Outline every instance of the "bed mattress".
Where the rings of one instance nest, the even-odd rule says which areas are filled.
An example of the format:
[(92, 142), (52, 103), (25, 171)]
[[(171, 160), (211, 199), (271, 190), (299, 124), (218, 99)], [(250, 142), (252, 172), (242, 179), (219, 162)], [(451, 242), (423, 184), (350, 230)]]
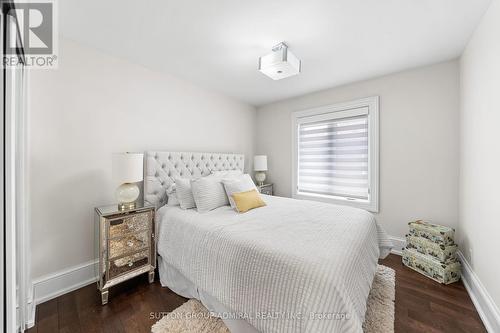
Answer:
[[(263, 196), (268, 205), (240, 215), (227, 206), (202, 214), (194, 210), (183, 210), (178, 207), (163, 206), (158, 212), (158, 253), (161, 257), (160, 272), (161, 283), (181, 293), (182, 283), (190, 285), (183, 296), (199, 298), (212, 311), (223, 311), (222, 317), (240, 319), (260, 332), (361, 332), (366, 309), (366, 303), (377, 266), (377, 258), (386, 256), (393, 245), (371, 214), (366, 211), (349, 207), (309, 201), (267, 196)], [(164, 272), (170, 268), (173, 272)]]

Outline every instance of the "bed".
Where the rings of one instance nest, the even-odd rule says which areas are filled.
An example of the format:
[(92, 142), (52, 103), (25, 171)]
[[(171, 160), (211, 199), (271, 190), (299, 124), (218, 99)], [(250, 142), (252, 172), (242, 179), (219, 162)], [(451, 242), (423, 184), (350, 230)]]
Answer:
[(183, 210), (176, 206), (166, 206), (165, 190), (172, 182), (174, 176), (193, 177), (208, 175), (211, 171), (244, 169), (244, 156), (237, 154), (223, 154), (147, 152), (145, 162), (145, 200), (158, 206), (156, 220), (160, 278), (162, 285), (185, 297), (198, 299), (211, 311), (222, 318), (231, 332), (361, 332), (366, 309), (366, 302), (377, 267), (377, 260), (386, 256), (393, 245), (370, 213), (354, 208), (323, 203), (268, 196), (263, 196), (267, 205), (240, 215), (227, 206), (202, 214), (193, 209)]

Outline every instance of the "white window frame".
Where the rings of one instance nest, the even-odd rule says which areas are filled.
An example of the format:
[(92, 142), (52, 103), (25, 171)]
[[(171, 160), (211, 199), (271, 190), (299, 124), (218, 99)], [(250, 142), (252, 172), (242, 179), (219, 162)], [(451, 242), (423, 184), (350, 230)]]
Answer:
[[(292, 175), (292, 197), (298, 199), (304, 199), (346, 205), (364, 209), (373, 212), (379, 212), (379, 115), (379, 96), (374, 96), (353, 101), (325, 106), (306, 110), (292, 112), (292, 166), (293, 170)], [(304, 118), (315, 117), (315, 120), (326, 119), (344, 118), (359, 115), (359, 108), (368, 108), (368, 136), (369, 140), (368, 145), (368, 172), (369, 194), (368, 200), (339, 197), (325, 196), (327, 195), (298, 193), (297, 189), (298, 167), (298, 131), (299, 125)]]

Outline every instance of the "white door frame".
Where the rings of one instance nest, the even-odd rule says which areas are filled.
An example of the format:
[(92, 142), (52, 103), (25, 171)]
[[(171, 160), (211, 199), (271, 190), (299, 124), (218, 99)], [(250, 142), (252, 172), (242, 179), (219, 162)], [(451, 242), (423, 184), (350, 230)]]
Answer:
[[(27, 121), (26, 102), (27, 72), (24, 66), (2, 68), (4, 122), (3, 126), (4, 134), (4, 153), (5, 197), (3, 198), (5, 214), (4, 254), (5, 262), (5, 309), (2, 328), (6, 332), (24, 332), (31, 314), (28, 308), (29, 302), (31, 281), (29, 277), (29, 226), (27, 216), (27, 160)], [(9, 15), (2, 15), (2, 22), (6, 22), (1, 28), (9, 27), (7, 33), (12, 34), (11, 38), (17, 39), (18, 29), (17, 19)], [(2, 30), (2, 40), (5, 35)]]

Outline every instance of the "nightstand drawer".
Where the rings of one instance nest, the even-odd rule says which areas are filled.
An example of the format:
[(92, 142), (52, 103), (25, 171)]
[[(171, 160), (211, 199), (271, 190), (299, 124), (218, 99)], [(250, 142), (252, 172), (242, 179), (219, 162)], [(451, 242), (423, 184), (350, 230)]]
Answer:
[(259, 185), (258, 188), (260, 193), (262, 194), (269, 195), (273, 195), (273, 185), (271, 184), (265, 184), (263, 185)]
[(109, 279), (111, 279), (128, 272), (149, 264), (149, 248), (144, 250), (118, 259), (108, 261), (109, 273)]
[(149, 247), (150, 239), (149, 230), (144, 231), (128, 235), (120, 238), (110, 239), (108, 240), (109, 258), (111, 260), (117, 257), (123, 256), (130, 253), (135, 252), (141, 249)]
[(272, 189), (270, 188), (263, 188), (262, 190), (261, 188), (261, 193), (267, 195), (272, 195)]
[(146, 212), (135, 214), (122, 218), (114, 219), (109, 220), (109, 237), (112, 238), (123, 236), (130, 233), (145, 230), (149, 228), (149, 224), (152, 216), (150, 211)]

